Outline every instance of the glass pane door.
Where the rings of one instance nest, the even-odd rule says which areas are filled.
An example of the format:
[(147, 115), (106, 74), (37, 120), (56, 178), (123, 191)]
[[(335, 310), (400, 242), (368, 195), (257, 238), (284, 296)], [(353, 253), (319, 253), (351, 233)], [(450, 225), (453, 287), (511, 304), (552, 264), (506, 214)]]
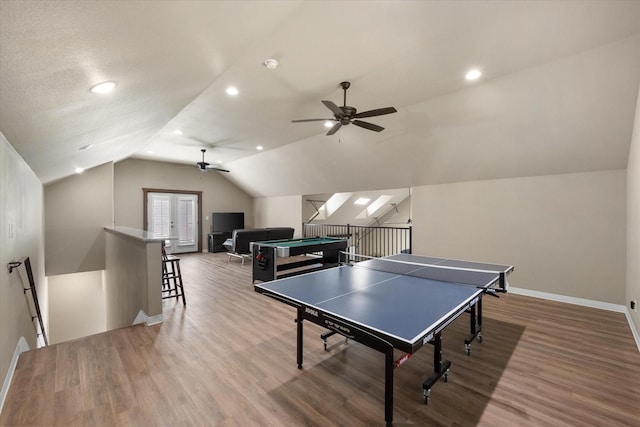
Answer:
[(197, 195), (173, 193), (148, 193), (147, 206), (148, 217), (147, 219), (149, 231), (167, 237), (165, 244), (167, 253), (196, 252), (198, 245), (197, 206)]

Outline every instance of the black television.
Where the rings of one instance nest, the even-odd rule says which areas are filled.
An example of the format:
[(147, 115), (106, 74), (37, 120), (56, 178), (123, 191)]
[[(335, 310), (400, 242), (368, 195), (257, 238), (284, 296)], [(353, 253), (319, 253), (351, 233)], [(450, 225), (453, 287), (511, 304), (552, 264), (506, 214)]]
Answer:
[(216, 212), (212, 213), (212, 232), (222, 232), (230, 234), (232, 233), (234, 229), (244, 229), (244, 213)]

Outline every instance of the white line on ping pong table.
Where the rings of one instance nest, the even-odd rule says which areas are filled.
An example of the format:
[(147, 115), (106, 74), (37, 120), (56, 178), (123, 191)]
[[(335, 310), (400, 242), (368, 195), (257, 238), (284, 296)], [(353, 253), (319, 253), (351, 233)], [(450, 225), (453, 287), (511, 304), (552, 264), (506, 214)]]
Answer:
[[(500, 274), (503, 272), (498, 270), (494, 270), (476, 269), (463, 267), (445, 266), (437, 264), (429, 263), (423, 263), (408, 261), (396, 260), (387, 258), (379, 257), (375, 257), (350, 253), (344, 252), (343, 253), (360, 257), (371, 259), (382, 260), (380, 261), (402, 264), (414, 265), (424, 267), (432, 267), (442, 269), (446, 269), (460, 271), (464, 271), (484, 273)], [(453, 261), (459, 261), (466, 262), (461, 260), (443, 259), (442, 257), (440, 262)]]
[[(366, 286), (366, 288), (371, 288), (380, 285), (389, 281), (394, 280), (399, 277), (404, 275), (398, 273), (394, 273), (383, 271), (383, 273), (392, 274), (393, 276)], [(332, 300), (340, 298), (347, 295), (361, 291), (364, 288), (358, 288), (333, 297), (327, 299), (319, 302), (315, 303), (315, 305), (319, 305)], [(379, 270), (374, 270), (377, 271)]]

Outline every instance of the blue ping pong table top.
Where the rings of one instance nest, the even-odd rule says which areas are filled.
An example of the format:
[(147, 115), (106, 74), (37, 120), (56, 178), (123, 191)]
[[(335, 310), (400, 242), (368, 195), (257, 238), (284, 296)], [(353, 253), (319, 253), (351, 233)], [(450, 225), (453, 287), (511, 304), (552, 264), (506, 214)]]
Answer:
[[(491, 271), (464, 271), (372, 259), (349, 266), (343, 266), (258, 284), (255, 287), (293, 303), (318, 309), (325, 313), (381, 333), (410, 344), (417, 342), (471, 302), (483, 292), (485, 288), (497, 282), (502, 270), (478, 269)], [(421, 263), (444, 259), (401, 254), (387, 259)], [(471, 263), (478, 267), (487, 264)]]

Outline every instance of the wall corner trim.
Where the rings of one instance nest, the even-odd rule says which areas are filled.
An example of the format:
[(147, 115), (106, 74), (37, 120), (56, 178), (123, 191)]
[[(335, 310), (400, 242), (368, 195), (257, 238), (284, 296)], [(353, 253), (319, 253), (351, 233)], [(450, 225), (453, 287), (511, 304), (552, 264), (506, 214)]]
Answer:
[(132, 323), (132, 325), (136, 325), (141, 323), (145, 323), (146, 322), (148, 317), (146, 313), (141, 309), (135, 318)]
[(2, 411), (6, 396), (7, 396), (20, 354), (23, 352), (30, 350), (29, 346), (25, 338), (22, 336), (18, 341), (14, 354), (12, 358), (1, 390), (0, 391), (0, 412)]

